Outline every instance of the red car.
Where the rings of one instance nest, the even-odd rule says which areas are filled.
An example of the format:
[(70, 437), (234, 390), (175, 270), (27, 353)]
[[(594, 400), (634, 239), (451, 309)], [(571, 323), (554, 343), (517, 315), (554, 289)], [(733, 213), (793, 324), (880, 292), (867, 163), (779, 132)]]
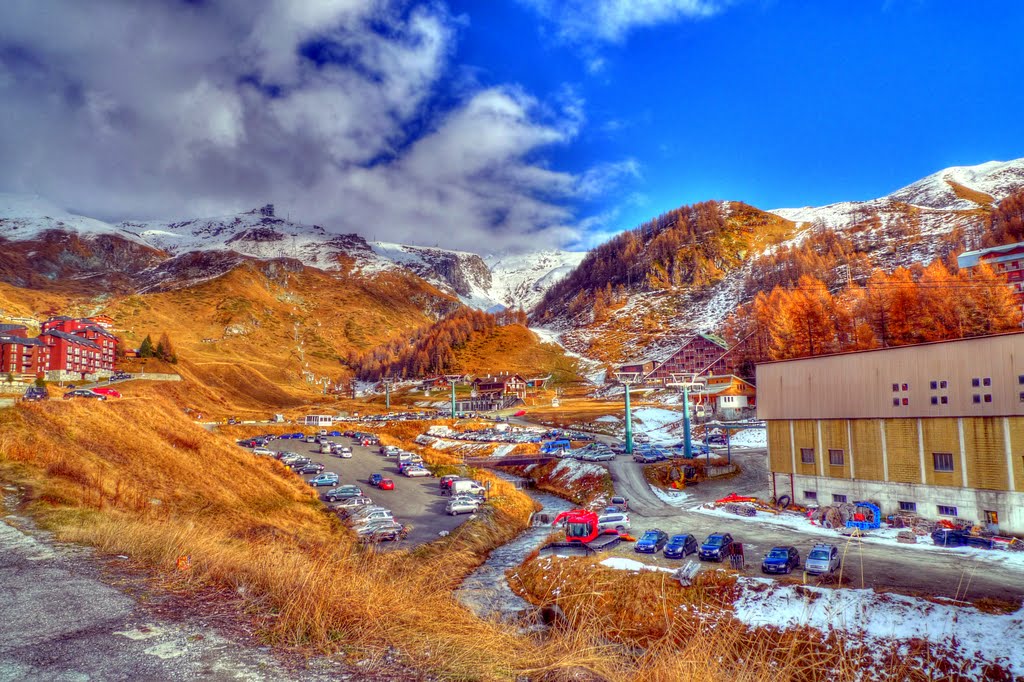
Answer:
[(521, 417), (527, 414), (525, 410), (520, 410), (513, 414), (514, 417)]
[(118, 391), (114, 389), (107, 387), (98, 387), (91, 389), (93, 392), (107, 396), (109, 398), (121, 398), (122, 394)]
[(394, 481), (388, 478), (383, 478), (378, 485), (379, 489), (384, 490), (394, 490), (395, 486)]

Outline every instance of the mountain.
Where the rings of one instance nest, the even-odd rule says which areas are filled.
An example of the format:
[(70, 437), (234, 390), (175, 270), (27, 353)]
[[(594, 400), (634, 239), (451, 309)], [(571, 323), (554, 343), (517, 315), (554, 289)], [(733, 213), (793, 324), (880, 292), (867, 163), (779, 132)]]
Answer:
[(875, 200), (767, 211), (737, 202), (713, 201), (675, 209), (615, 238), (588, 253), (577, 270), (550, 288), (535, 309), (532, 320), (555, 331), (568, 349), (592, 358), (614, 362), (644, 356), (656, 359), (673, 351), (681, 335), (717, 330), (728, 315), (759, 292), (794, 284), (801, 274), (810, 274), (825, 282), (858, 281), (874, 268), (890, 269), (947, 258), (965, 249), (981, 247), (990, 229), (990, 217), (1000, 203), (1024, 189), (1024, 159), (944, 169)]
[(574, 252), (555, 250), (547, 250), (520, 254), (489, 255), (483, 258), (491, 272), (491, 285), (488, 296), (506, 308), (512, 309), (521, 308), (529, 312), (539, 303), (546, 291), (563, 279), (578, 266), (586, 256), (586, 252)]

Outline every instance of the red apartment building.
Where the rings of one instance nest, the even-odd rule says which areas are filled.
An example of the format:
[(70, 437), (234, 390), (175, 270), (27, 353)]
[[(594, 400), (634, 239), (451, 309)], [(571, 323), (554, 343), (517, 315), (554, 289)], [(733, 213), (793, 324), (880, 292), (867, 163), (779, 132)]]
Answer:
[(51, 349), (43, 342), (36, 338), (28, 337), (26, 327), (19, 325), (0, 324), (0, 373), (18, 375), (29, 375), (38, 376), (46, 372), (49, 366)]
[(43, 323), (41, 332), (37, 338), (28, 337), (26, 326), (4, 324), (0, 326), (0, 373), (38, 376), (50, 371), (58, 371), (81, 375), (114, 371), (117, 343), (116, 336), (89, 320), (61, 316), (52, 318)]

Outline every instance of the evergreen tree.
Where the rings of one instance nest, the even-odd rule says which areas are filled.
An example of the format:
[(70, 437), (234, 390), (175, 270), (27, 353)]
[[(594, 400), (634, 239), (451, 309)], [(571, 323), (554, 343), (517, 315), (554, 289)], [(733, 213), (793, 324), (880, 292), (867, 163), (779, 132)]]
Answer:
[(151, 338), (148, 334), (138, 348), (138, 354), (140, 358), (152, 358), (155, 354), (153, 343)]

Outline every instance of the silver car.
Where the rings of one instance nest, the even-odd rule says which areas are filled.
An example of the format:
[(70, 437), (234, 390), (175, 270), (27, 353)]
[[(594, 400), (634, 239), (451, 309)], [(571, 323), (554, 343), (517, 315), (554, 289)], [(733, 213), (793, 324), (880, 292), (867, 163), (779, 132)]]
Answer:
[(478, 511), (480, 504), (478, 501), (465, 498), (456, 498), (449, 501), (446, 507), (446, 512), (452, 516), (464, 513), (474, 513)]
[(827, 544), (818, 544), (813, 547), (805, 562), (805, 571), (810, 574), (817, 575), (830, 574), (839, 569), (840, 565), (840, 559), (838, 549), (835, 545)]
[(598, 529), (602, 531), (614, 529), (617, 533), (621, 533), (631, 530), (629, 515), (625, 513), (609, 513), (598, 517)]

